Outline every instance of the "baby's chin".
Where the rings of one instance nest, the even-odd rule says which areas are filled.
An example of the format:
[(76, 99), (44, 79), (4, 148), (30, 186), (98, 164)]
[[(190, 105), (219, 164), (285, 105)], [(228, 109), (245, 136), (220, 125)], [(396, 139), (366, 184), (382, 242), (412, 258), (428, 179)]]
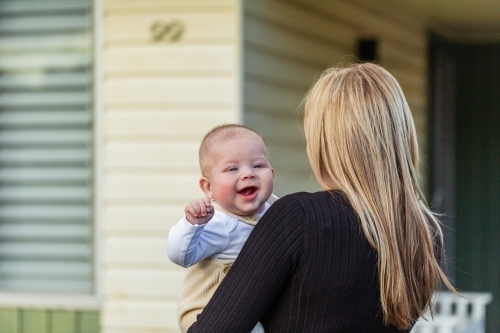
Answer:
[(257, 208), (258, 209), (250, 210), (242, 210), (236, 209), (233, 207), (225, 207), (221, 205), (220, 206), (229, 213), (241, 216), (250, 216), (256, 214), (262, 213), (264, 211), (265, 205), (264, 203), (262, 206)]

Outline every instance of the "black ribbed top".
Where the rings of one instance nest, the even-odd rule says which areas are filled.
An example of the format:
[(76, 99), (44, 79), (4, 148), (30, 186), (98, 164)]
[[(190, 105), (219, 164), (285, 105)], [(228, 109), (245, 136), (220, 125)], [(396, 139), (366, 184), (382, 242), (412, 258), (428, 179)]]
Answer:
[(297, 193), (283, 197), (272, 206), (256, 226), (230, 271), (197, 321), (187, 332), (248, 333), (260, 320), (267, 333), (332, 332), (407, 332), (383, 325), (380, 302), (376, 252), (368, 243), (361, 229), (359, 220), (351, 205), (340, 192), (319, 192), (315, 193)]

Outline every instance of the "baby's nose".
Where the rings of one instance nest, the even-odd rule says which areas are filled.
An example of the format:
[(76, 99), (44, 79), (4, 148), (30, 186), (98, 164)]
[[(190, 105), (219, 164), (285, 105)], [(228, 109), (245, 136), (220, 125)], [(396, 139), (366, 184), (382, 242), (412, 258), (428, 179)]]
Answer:
[(250, 179), (255, 178), (255, 174), (253, 169), (247, 169), (243, 172), (242, 177), (244, 179)]

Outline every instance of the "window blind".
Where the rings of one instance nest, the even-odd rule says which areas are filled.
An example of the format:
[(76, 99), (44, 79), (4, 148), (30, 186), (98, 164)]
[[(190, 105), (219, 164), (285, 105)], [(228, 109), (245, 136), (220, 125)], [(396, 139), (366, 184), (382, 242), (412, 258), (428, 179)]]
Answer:
[(90, 0), (0, 0), (0, 291), (31, 293), (61, 293), (84, 294), (93, 292), (93, 262), (92, 199), (93, 169), (92, 80), (92, 10)]

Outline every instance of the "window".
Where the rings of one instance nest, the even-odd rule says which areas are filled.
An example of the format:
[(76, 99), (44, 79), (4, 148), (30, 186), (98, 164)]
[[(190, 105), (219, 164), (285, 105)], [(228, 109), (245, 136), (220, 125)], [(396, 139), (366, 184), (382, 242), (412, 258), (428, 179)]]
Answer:
[(90, 0), (0, 0), (0, 291), (19, 292), (90, 294), (94, 291), (92, 213), (93, 169), (92, 84), (93, 80), (92, 15)]

